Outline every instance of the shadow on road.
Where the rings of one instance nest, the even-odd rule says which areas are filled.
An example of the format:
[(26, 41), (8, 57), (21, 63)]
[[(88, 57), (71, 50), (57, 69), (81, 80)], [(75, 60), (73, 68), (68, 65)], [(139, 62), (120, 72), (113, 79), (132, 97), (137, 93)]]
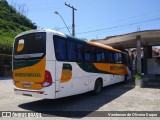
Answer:
[(13, 78), (11, 77), (0, 77), (0, 80), (11, 80)]
[[(119, 84), (112, 85), (105, 87), (99, 95), (95, 96), (90, 93), (90, 92), (88, 93), (72, 96), (58, 99), (54, 100), (46, 99), (35, 101), (27, 103), (20, 104), (19, 107), (24, 109), (36, 112), (39, 112), (46, 116), (54, 116), (67, 117), (71, 118), (73, 117), (80, 118), (84, 117), (89, 116), (90, 113), (94, 112), (104, 105), (112, 101), (133, 88), (133, 86), (128, 84), (123, 85), (125, 84), (117, 83)], [(111, 111), (108, 109), (106, 108), (107, 111)]]

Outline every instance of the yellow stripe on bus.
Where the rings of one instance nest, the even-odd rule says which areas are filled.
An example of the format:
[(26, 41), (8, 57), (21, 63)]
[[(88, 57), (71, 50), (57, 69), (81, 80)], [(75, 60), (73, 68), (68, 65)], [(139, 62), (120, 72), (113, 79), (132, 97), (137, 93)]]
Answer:
[(99, 70), (106, 72), (113, 73), (114, 74), (123, 75), (127, 74), (127, 70), (125, 65), (121, 64), (113, 64), (99, 63), (93, 63), (95, 67)]
[(36, 64), (32, 66), (27, 67), (14, 70), (13, 71), (13, 80), (16, 81), (32, 82), (42, 82), (44, 81), (45, 71), (46, 57), (44, 57), (41, 61)]

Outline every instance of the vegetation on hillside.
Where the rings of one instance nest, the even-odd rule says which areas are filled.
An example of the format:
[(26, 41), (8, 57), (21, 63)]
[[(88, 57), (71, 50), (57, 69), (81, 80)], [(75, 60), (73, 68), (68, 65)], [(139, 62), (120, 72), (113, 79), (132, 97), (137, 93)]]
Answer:
[(11, 54), (11, 47), (15, 36), (21, 32), (31, 29), (36, 29), (37, 27), (34, 23), (25, 16), (16, 10), (13, 6), (9, 5), (7, 1), (5, 0), (0, 0), (0, 54)]

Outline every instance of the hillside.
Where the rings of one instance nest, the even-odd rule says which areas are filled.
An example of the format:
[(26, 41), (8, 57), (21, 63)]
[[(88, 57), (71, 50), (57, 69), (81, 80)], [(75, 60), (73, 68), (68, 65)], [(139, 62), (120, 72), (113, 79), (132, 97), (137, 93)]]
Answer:
[[(14, 38), (18, 33), (31, 29), (36, 29), (37, 27), (34, 23), (25, 16), (23, 15), (15, 9), (15, 8), (8, 4), (6, 0), (0, 0), (0, 54), (3, 54), (7, 52), (8, 51), (12, 51), (7, 47), (10, 46), (13, 42)], [(8, 49), (10, 50), (7, 50)]]

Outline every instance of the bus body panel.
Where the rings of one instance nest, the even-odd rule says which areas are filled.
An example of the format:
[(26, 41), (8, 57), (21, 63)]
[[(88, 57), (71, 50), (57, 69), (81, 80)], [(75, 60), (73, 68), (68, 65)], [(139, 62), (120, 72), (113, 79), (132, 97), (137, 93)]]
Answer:
[[(16, 65), (18, 66), (20, 60), (17, 62), (18, 64), (13, 63), (13, 79), (15, 82), (15, 93), (21, 95), (31, 96), (36, 97), (53, 99), (60, 98), (73, 95), (84, 93), (89, 91), (94, 90), (95, 82), (97, 79), (101, 79), (103, 83), (103, 86), (105, 86), (113, 84), (119, 82), (124, 81), (124, 78), (127, 73), (126, 66), (123, 64), (103, 63), (85, 62), (83, 61), (79, 62), (72, 61), (74, 62), (68, 61), (60, 61), (56, 59), (54, 40), (54, 35), (59, 36), (66, 39), (70, 39), (65, 35), (61, 33), (51, 30), (44, 30), (40, 31), (36, 30), (35, 31), (31, 31), (23, 33), (16, 37), (20, 37), (24, 35), (29, 34), (41, 32), (45, 32), (46, 34), (46, 52), (44, 57), (36, 61), (38, 62), (34, 64), (28, 63), (31, 65), (28, 67), (24, 67), (16, 69), (15, 70)], [(43, 82), (43, 80), (47, 77), (45, 72), (49, 72), (52, 80), (52, 84), (50, 86), (44, 87), (42, 86)], [(31, 73), (29, 79), (26, 79), (25, 75), (19, 73), (24, 72), (26, 71), (26, 73)], [(40, 73), (41, 77), (39, 79), (35, 78), (36, 74), (32, 74), (35, 73)], [(94, 43), (87, 42), (83, 41), (80, 42), (83, 44), (92, 44), (96, 46)], [(17, 50), (18, 51), (22, 51), (25, 46), (21, 45)], [(23, 63), (23, 61), (20, 63), (25, 64), (30, 60), (25, 60), (27, 61)], [(120, 51), (119, 50), (113, 49), (113, 51), (118, 52)], [(30, 84), (28, 88), (23, 86)], [(71, 38), (76, 41), (77, 39)], [(111, 46), (109, 49), (112, 50)], [(124, 54), (125, 53), (121, 52), (120, 53)], [(15, 58), (13, 57), (13, 62)], [(13, 51), (13, 56), (14, 56), (14, 52)], [(103, 46), (104, 50), (105, 46)], [(24, 56), (22, 55), (22, 57), (26, 57)], [(40, 37), (37, 38), (40, 39)]]
[(50, 94), (54, 94), (53, 100), (54, 98), (58, 98), (58, 94), (57, 91), (59, 90), (58, 85), (60, 83), (57, 83), (56, 78), (56, 73), (55, 75), (56, 69), (55, 70), (56, 64), (55, 54), (54, 50), (53, 35), (57, 33), (51, 32), (47, 32), (47, 36), (46, 45), (47, 46), (46, 49), (46, 69), (51, 73), (53, 85), (54, 85), (54, 90), (50, 91), (49, 90)]
[[(18, 94), (32, 96), (43, 98), (55, 98), (55, 74), (55, 68), (54, 70), (55, 62), (54, 56), (52, 59), (53, 61), (49, 61), (51, 60), (49, 54), (51, 54), (50, 51), (53, 53), (55, 53), (51, 50), (45, 49), (46, 52), (45, 53), (41, 53), (44, 57), (38, 58), (40, 57), (36, 58), (39, 53), (29, 53), (25, 52), (24, 54), (20, 51), (23, 51), (24, 48), (26, 51), (29, 49), (25, 48), (27, 46), (28, 46), (30, 50), (30, 46), (34, 51), (34, 47), (36, 47), (36, 44), (40, 44), (38, 43), (39, 41), (37, 40), (41, 40), (41, 32), (29, 32), (16, 37), (14, 47), (15, 47), (13, 53), (13, 63), (12, 68), (13, 74), (13, 78), (15, 85), (15, 94)], [(52, 79), (52, 85), (48, 87), (43, 87), (43, 85), (42, 85), (45, 78), (45, 71), (49, 71), (51, 73)], [(53, 41), (51, 40), (45, 40), (49, 38), (49, 34), (47, 33), (45, 38), (42, 36), (45, 41), (45, 43), (41, 45), (42, 46), (49, 46), (49, 48), (52, 48), (51, 41), (53, 45)], [(21, 49), (20, 50), (18, 49), (19, 45), (16, 46), (16, 40), (19, 41), (21, 41), (21, 39), (24, 40), (23, 46), (25, 47)], [(34, 39), (33, 39), (29, 36), (34, 36)], [(33, 35), (35, 34), (39, 34), (39, 36), (37, 35)], [(35, 42), (31, 42), (33, 41), (37, 41), (37, 43)], [(19, 44), (18, 41), (17, 44)], [(17, 52), (14, 51), (16, 51), (17, 49)], [(30, 44), (29, 42), (30, 40)]]
[(54, 47), (53, 39), (53, 35), (58, 35), (55, 33), (51, 32), (47, 32), (47, 36), (46, 45), (47, 46), (46, 49), (46, 60), (49, 61), (55, 61), (56, 60), (55, 56)]
[[(87, 73), (80, 69), (78, 65), (76, 64), (78, 63), (70, 62), (62, 62), (56, 61), (56, 81), (59, 81), (60, 84), (59, 89), (59, 97), (64, 97), (68, 96), (82, 93), (87, 92), (89, 88), (89, 83), (88, 85), (89, 79), (90, 78)], [(72, 66), (72, 70), (68, 70), (66, 67), (64, 70), (64, 65), (70, 65)], [(63, 77), (64, 75), (66, 79), (64, 81), (64, 77)]]

